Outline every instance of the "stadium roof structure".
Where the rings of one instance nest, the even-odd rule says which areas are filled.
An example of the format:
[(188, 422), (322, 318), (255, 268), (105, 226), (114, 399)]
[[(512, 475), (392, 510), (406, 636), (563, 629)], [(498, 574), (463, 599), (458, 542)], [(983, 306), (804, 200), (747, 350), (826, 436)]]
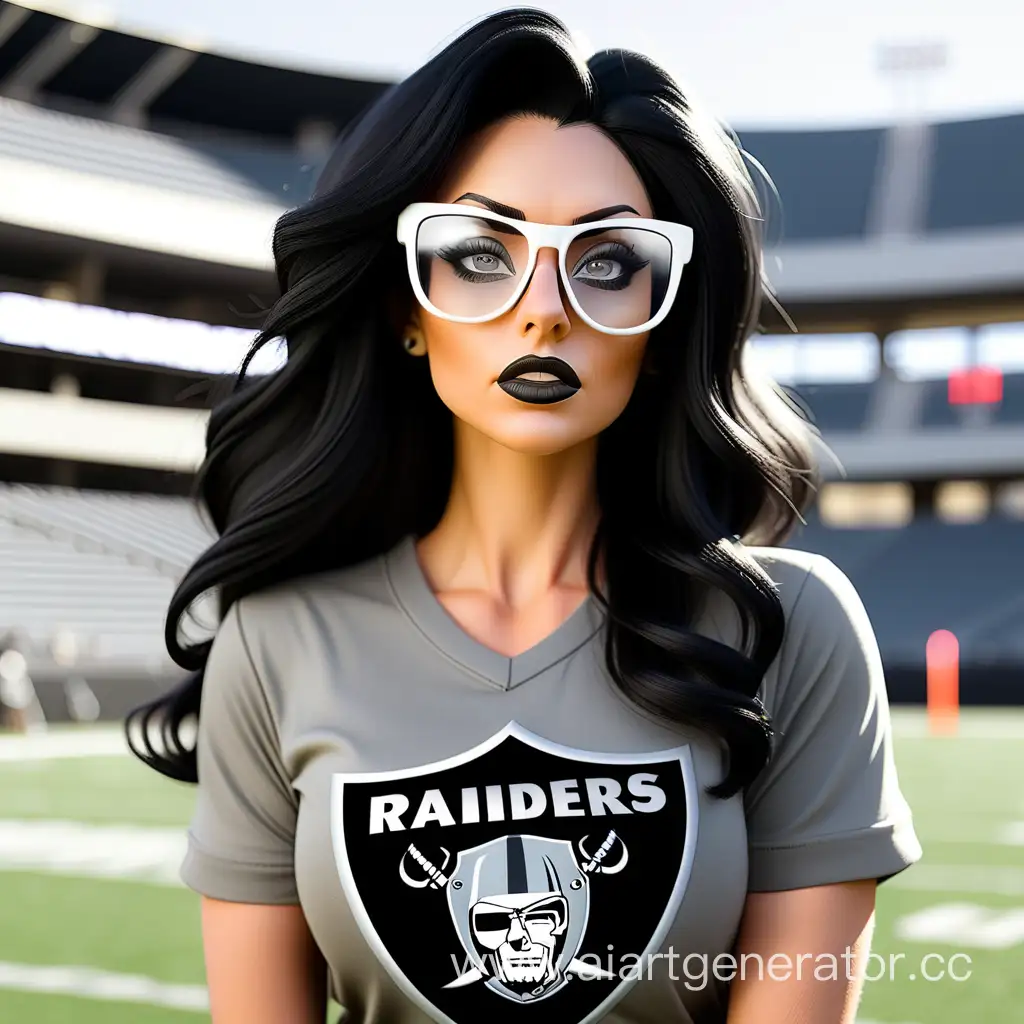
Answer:
[(388, 86), (387, 82), (270, 65), (260, 60), (216, 51), (194, 38), (121, 29), (115, 19), (94, 9), (86, 17), (83, 6), (57, 0), (23, 0), (0, 4), (0, 76), (6, 94), (34, 103), (43, 101), (95, 115), (101, 109), (110, 120), (125, 124), (185, 124), (292, 141), (303, 124), (316, 119), (343, 125)]
[[(196, 41), (131, 33), (102, 18), (83, 19), (55, 0), (0, 3), (0, 171), (6, 183), (0, 195), (0, 226), (42, 236), (57, 236), (267, 277), (272, 269), (270, 239), (277, 216), (307, 199), (331, 144), (343, 126), (387, 87), (387, 82), (280, 66), (204, 50)], [(1024, 163), (1024, 113), (1018, 115), (939, 124), (899, 124), (872, 128), (738, 133), (752, 163), (765, 167), (781, 196), (781, 210), (769, 201), (770, 277), (782, 301), (791, 304), (879, 303), (979, 295), (1020, 296), (1024, 291), (1024, 189), (1019, 188), (1019, 169)]]

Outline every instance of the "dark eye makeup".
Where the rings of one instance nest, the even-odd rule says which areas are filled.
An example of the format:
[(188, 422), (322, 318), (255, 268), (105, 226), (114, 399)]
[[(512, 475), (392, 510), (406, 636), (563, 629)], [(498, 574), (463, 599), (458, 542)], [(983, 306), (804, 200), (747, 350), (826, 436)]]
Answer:
[(509, 276), (514, 276), (516, 272), (513, 261), (506, 248), (497, 240), (488, 236), (473, 237), (439, 248), (436, 252), (437, 257), (449, 263), (457, 276), (461, 279), (477, 283), (504, 279), (507, 274), (497, 273), (484, 273), (470, 269), (465, 262), (473, 257), (484, 255), (492, 257), (503, 265)]
[[(633, 248), (621, 242), (607, 241), (591, 249), (578, 260), (572, 271), (572, 278), (589, 287), (607, 290), (619, 290), (629, 286), (634, 274), (648, 265), (649, 261), (637, 256)], [(588, 264), (602, 260), (617, 263), (621, 266), (621, 273), (612, 278), (605, 279), (577, 276)]]

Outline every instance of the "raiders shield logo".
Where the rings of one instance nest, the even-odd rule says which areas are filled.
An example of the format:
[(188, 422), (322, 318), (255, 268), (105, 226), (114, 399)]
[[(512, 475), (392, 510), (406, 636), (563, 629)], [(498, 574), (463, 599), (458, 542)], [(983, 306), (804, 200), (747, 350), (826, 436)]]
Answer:
[(370, 945), (400, 987), (433, 1018), (447, 1024), (503, 1024), (528, 1020), (553, 1024), (585, 1024), (602, 1018), (648, 968), (677, 912), (688, 881), (697, 829), (696, 785), (689, 747), (638, 755), (590, 753), (551, 743), (512, 723), (488, 741), (462, 755), (414, 769), (381, 773), (334, 775), (332, 793), (332, 832), (339, 875), (352, 911)]

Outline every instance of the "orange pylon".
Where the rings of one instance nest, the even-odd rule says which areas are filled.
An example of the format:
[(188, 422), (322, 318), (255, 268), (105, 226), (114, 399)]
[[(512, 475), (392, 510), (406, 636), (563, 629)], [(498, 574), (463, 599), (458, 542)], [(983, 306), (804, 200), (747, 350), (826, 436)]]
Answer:
[(957, 733), (959, 721), (959, 642), (950, 630), (940, 629), (930, 634), (926, 647), (927, 685), (927, 712), (930, 732), (934, 735), (948, 735)]

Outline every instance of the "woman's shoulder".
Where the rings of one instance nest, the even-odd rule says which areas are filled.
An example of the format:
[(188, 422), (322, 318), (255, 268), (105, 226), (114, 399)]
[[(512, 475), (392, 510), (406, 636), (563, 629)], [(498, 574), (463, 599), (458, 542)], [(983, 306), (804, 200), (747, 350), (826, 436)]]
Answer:
[(373, 555), (343, 567), (307, 572), (256, 590), (239, 599), (236, 603), (239, 618), (244, 622), (256, 626), (273, 623), (280, 624), (294, 614), (321, 611), (334, 619), (336, 612), (393, 603), (385, 568), (387, 553)]
[(746, 552), (772, 580), (788, 618), (794, 615), (817, 618), (823, 614), (859, 613), (861, 602), (853, 583), (842, 569), (826, 556), (793, 547), (746, 547)]
[[(854, 585), (839, 566), (828, 558), (817, 553), (789, 547), (745, 546), (742, 550), (762, 571), (781, 604), (785, 622), (782, 657), (789, 651), (809, 645), (819, 649), (831, 646), (852, 635), (870, 633), (866, 612)], [(721, 594), (710, 597), (699, 631), (710, 630), (713, 637), (731, 645), (739, 643), (743, 632), (737, 607)]]
[(785, 616), (785, 630), (782, 643), (767, 682), (766, 702), (778, 710), (786, 703), (802, 703), (814, 692), (821, 701), (831, 701), (839, 680), (844, 679), (849, 700), (859, 693), (867, 700), (884, 684), (881, 661), (873, 628), (864, 604), (853, 583), (840, 567), (823, 555), (797, 549), (764, 547), (749, 549), (749, 553), (775, 583)]

